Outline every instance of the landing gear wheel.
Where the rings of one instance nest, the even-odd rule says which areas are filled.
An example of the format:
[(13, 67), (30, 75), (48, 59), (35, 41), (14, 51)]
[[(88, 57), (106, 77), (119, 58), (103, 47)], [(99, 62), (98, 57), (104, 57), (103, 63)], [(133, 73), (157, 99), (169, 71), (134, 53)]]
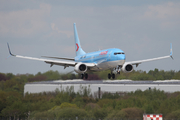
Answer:
[(112, 74), (112, 79), (115, 79), (115, 74)]
[(81, 79), (85, 78), (84, 77), (84, 74), (81, 74)]
[(86, 72), (84, 75), (86, 80), (87, 78), (88, 80), (88, 74)]
[(111, 79), (111, 74), (109, 72), (108, 76), (108, 79)]

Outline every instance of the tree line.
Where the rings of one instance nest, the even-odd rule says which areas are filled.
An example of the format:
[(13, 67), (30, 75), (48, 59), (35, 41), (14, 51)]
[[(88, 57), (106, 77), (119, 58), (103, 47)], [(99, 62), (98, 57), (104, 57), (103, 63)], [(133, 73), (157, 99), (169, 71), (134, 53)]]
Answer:
[[(39, 72), (36, 74), (35, 75), (31, 74), (19, 74), (15, 75), (11, 73), (0, 73), (0, 81), (5, 81), (15, 77), (23, 78), (26, 82), (43, 81), (57, 80), (78, 79), (80, 78), (80, 74), (68, 73), (61, 73), (57, 71), (48, 71), (43, 73)], [(123, 79), (138, 80), (167, 80), (176, 79), (180, 80), (180, 69), (179, 71), (169, 70), (171, 71), (158, 70), (157, 68), (153, 70), (151, 70), (148, 72), (140, 70), (134, 71), (130, 73), (123, 73), (122, 71), (120, 75), (116, 75), (116, 78), (114, 79), (119, 79), (119, 80)], [(87, 80), (106, 80), (108, 79), (107, 74), (111, 71), (100, 71), (102, 72), (89, 73), (89, 76)]]
[[(56, 119), (57, 120), (74, 119), (78, 120), (83, 119), (102, 119), (106, 120), (117, 119), (115, 120), (121, 119), (126, 120), (124, 119), (141, 120), (144, 113), (163, 114), (163, 118), (168, 120), (172, 119), (176, 119), (180, 118), (180, 92), (168, 93), (156, 89), (146, 90), (145, 91), (137, 90), (135, 92), (125, 93), (118, 92), (113, 94), (104, 92), (101, 93), (102, 98), (93, 97), (93, 93), (89, 92), (92, 91), (87, 87), (80, 86), (79, 91), (75, 94), (73, 87), (69, 87), (66, 89), (61, 91), (57, 89), (53, 92), (35, 93), (37, 94), (27, 93), (23, 94), (24, 88), (24, 84), (28, 82), (38, 81), (64, 79), (62, 78), (69, 79), (73, 77), (78, 77), (78, 74), (61, 74), (56, 71), (50, 71), (43, 73), (37, 73), (36, 75), (28, 74), (19, 75), (14, 75), (11, 73), (0, 73), (0, 119), (15, 119), (44, 120)], [(139, 71), (135, 71), (131, 74), (152, 74), (153, 76), (157, 76), (163, 73), (165, 76), (172, 75), (172, 78), (178, 76), (179, 72), (170, 71), (164, 72), (154, 69), (156, 70), (146, 73)], [(99, 77), (99, 76), (104, 73), (100, 73), (95, 75)]]

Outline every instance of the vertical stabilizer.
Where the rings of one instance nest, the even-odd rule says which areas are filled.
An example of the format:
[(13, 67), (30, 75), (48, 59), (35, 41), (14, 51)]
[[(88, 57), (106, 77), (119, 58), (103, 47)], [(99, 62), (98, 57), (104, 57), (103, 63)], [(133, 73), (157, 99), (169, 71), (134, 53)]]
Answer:
[(77, 31), (76, 27), (76, 23), (74, 23), (74, 30), (75, 44), (76, 56), (77, 56), (81, 55), (86, 54), (82, 49), (80, 43)]

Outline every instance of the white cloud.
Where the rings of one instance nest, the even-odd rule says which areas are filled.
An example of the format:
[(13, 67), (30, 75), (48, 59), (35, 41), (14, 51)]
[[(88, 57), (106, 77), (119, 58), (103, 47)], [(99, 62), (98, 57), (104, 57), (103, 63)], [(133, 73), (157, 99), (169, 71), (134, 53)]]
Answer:
[(40, 5), (39, 9), (29, 9), (16, 11), (4, 12), (0, 12), (0, 20), (1, 18), (0, 25), (0, 34), (3, 35), (12, 35), (18, 37), (27, 36), (32, 35), (40, 31), (44, 31), (47, 26), (48, 26), (44, 19), (49, 15), (51, 10), (51, 6), (47, 4), (40, 4)]
[(71, 31), (59, 30), (57, 26), (56, 27), (55, 23), (51, 23), (51, 26), (52, 30), (58, 33), (64, 34), (69, 38), (74, 35), (72, 29)]
[(167, 2), (169, 3), (166, 3), (162, 5), (158, 5), (152, 6), (152, 5), (148, 7), (148, 11), (146, 12), (145, 13), (145, 17), (150, 18), (155, 18), (162, 19), (171, 17), (175, 17), (180, 15), (180, 9), (179, 7), (180, 3), (176, 3), (176, 4), (172, 2)]
[(167, 2), (169, 3), (165, 3), (160, 5), (151, 5), (149, 6), (147, 11), (144, 14), (143, 18), (151, 20), (160, 20), (161, 24), (159, 25), (163, 28), (165, 28), (175, 26), (178, 24), (179, 24), (178, 19), (180, 19), (180, 3)]

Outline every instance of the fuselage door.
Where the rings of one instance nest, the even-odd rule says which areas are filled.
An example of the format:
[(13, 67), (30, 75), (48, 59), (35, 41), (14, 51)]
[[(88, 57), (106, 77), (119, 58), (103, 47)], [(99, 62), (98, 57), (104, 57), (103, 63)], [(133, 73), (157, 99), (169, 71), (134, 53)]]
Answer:
[(108, 55), (108, 60), (111, 60), (111, 52), (109, 52)]
[(91, 62), (94, 62), (95, 57), (93, 56), (91, 56)]

